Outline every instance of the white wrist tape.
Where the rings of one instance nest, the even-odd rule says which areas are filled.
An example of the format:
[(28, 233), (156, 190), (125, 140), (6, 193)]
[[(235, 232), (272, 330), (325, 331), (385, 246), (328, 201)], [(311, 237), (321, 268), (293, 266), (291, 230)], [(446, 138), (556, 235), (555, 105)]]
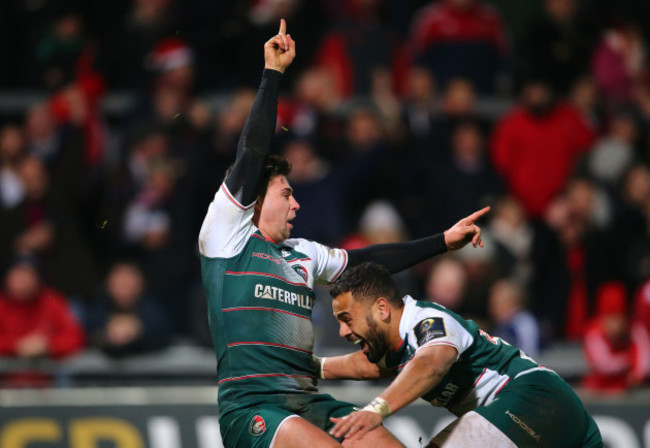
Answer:
[(324, 371), (324, 367), (325, 363), (328, 358), (327, 357), (323, 357), (321, 358), (320, 359), (320, 369), (319, 374), (320, 374), (319, 378), (321, 379), (325, 379)]
[(322, 358), (315, 355), (312, 355), (315, 364), (317, 368), (318, 376), (319, 379), (325, 379), (324, 372), (324, 366), (325, 362), (327, 359), (327, 357), (322, 357)]
[(378, 397), (373, 400), (367, 405), (360, 410), (365, 411), (369, 411), (378, 414), (383, 418), (385, 418), (392, 414), (392, 412), (388, 404), (385, 399)]

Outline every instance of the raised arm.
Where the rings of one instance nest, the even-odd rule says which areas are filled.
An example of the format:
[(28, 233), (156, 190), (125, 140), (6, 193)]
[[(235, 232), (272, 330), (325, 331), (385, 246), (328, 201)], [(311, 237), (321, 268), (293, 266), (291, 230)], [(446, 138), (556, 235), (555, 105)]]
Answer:
[(291, 63), (295, 56), (295, 43), (290, 35), (286, 35), (286, 22), (282, 19), (278, 34), (265, 43), (264, 47), (265, 67), (261, 83), (255, 100), (246, 122), (238, 143), (236, 158), (235, 162), (225, 181), (227, 187), (231, 195), (241, 204), (245, 206), (255, 202), (259, 182), (263, 171), (266, 157), (270, 150), (270, 143), (276, 125), (278, 88), (282, 74)]
[(455, 348), (447, 345), (435, 345), (419, 349), (413, 358), (397, 376), (393, 382), (378, 397), (365, 407), (360, 410), (342, 418), (334, 418), (330, 420), (336, 424), (330, 432), (334, 437), (356, 438), (360, 439), (369, 431), (380, 425), (383, 419), (414, 401), (432, 389), (447, 373), (458, 357), (458, 353)]
[(479, 219), (490, 211), (490, 207), (486, 207), (459, 221), (443, 233), (420, 239), (406, 242), (388, 244), (374, 245), (361, 249), (348, 251), (348, 267), (354, 266), (367, 261), (375, 262), (384, 266), (393, 274), (434, 256), (450, 250), (456, 250), (462, 248), (471, 241), (474, 247), (483, 247), (480, 228), (476, 223)]

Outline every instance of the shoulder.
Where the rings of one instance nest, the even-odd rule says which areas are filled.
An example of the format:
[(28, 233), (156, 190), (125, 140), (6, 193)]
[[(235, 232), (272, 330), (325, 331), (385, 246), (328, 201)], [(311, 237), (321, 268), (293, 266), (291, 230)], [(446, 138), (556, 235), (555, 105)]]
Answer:
[(416, 350), (425, 346), (442, 344), (454, 346), (460, 355), (474, 343), (476, 331), (472, 329), (472, 324), (456, 315), (440, 305), (433, 302), (416, 301), (407, 297), (405, 301), (405, 318), (400, 324), (400, 331), (403, 337), (408, 338), (409, 344)]
[(400, 326), (403, 333), (413, 333), (417, 340), (418, 345), (422, 345), (421, 339), (432, 338), (435, 336), (442, 336), (445, 331), (445, 319), (451, 319), (451, 316), (445, 312), (443, 308), (432, 302), (417, 301), (407, 295), (404, 299), (405, 303), (404, 317)]
[(297, 252), (305, 254), (311, 258), (314, 259), (327, 254), (331, 251), (338, 249), (333, 249), (323, 244), (310, 240), (299, 238), (293, 238), (287, 240), (282, 243), (282, 245), (290, 248)]
[(254, 211), (253, 204), (244, 207), (231, 196), (224, 182), (215, 195), (214, 199), (210, 204), (199, 234), (199, 250), (202, 255), (212, 258), (230, 258), (242, 251), (247, 242), (256, 229), (252, 221)]

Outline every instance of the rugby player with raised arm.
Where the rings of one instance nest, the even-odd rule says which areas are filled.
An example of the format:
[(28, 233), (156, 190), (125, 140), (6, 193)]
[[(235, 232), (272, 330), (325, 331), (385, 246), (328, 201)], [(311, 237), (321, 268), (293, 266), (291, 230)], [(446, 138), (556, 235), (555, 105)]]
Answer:
[[(203, 282), (208, 302), (208, 315), (217, 361), (220, 425), (223, 442), (229, 448), (273, 447), (277, 448), (334, 447), (342, 445), (326, 432), (332, 425), (330, 418), (351, 414), (354, 405), (317, 392), (319, 367), (312, 356), (313, 334), (311, 315), (314, 302), (314, 283), (331, 283), (348, 267), (367, 261), (375, 261), (396, 272), (449, 249), (457, 249), (470, 242), (475, 246), (482, 246), (480, 229), (475, 223), (489, 208), (484, 209), (462, 220), (443, 233), (411, 242), (375, 246), (353, 251), (334, 249), (303, 239), (289, 239), (293, 220), (300, 207), (286, 178), (291, 168), (286, 160), (268, 154), (276, 123), (278, 88), (283, 73), (295, 56), (295, 42), (286, 32), (286, 24), (282, 19), (279, 33), (264, 44), (265, 67), (260, 87), (239, 141), (235, 162), (209, 206), (199, 237)], [(398, 447), (403, 446), (384, 428), (378, 425), (360, 441), (344, 440), (345, 447)]]

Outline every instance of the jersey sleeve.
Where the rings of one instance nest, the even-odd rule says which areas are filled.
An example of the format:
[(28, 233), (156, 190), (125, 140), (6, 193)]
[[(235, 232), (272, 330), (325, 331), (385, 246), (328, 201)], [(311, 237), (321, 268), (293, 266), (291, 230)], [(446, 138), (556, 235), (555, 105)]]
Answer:
[(313, 260), (314, 278), (316, 282), (323, 283), (330, 283), (336, 280), (346, 268), (348, 263), (348, 256), (346, 251), (342, 249), (333, 249), (319, 243), (303, 239), (291, 239), (286, 242), (290, 244), (297, 250), (306, 254)]
[(409, 324), (409, 331), (408, 338), (409, 342), (416, 352), (422, 348), (438, 345), (447, 345), (456, 348), (459, 357), (467, 349), (473, 344), (473, 336), (466, 330), (450, 315), (442, 311), (430, 308), (421, 308), (413, 315)]
[(256, 228), (252, 222), (254, 210), (254, 203), (246, 206), (239, 203), (230, 193), (224, 182), (210, 204), (199, 234), (199, 250), (202, 255), (212, 258), (230, 258), (241, 252), (249, 238)]

